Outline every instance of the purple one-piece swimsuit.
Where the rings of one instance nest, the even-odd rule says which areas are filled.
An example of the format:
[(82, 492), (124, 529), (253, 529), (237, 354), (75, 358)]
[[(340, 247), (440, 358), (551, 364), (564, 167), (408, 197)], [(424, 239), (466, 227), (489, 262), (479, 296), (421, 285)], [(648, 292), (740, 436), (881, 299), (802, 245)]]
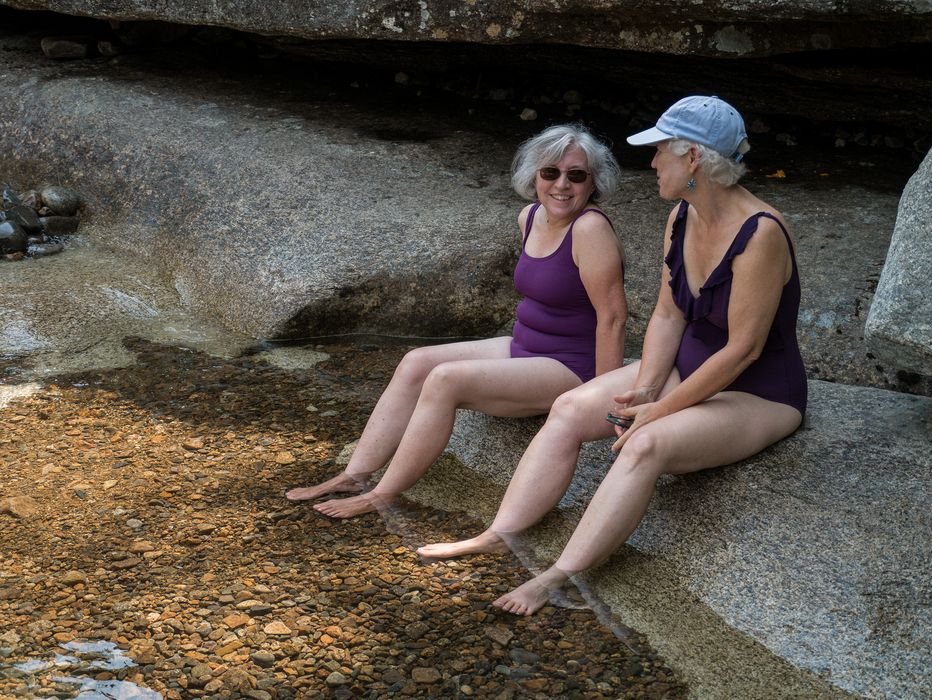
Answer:
[(559, 361), (576, 374), (584, 383), (595, 376), (595, 349), (596, 313), (580, 277), (578, 268), (572, 258), (572, 243), (573, 225), (585, 212), (594, 211), (608, 219), (604, 212), (591, 208), (583, 210), (575, 217), (558, 249), (544, 258), (529, 257), (525, 249), (535, 215), (541, 204), (536, 202), (528, 214), (521, 254), (514, 272), (515, 289), (524, 296), (517, 306), (510, 353), (515, 358), (548, 357)]
[(796, 336), (796, 322), (800, 301), (800, 283), (795, 255), (788, 233), (782, 223), (769, 213), (760, 212), (749, 217), (740, 228), (726, 254), (700, 289), (698, 297), (694, 297), (689, 287), (684, 262), (683, 249), (688, 208), (688, 203), (683, 201), (672, 227), (670, 248), (665, 260), (671, 274), (670, 285), (675, 303), (683, 313), (687, 323), (676, 357), (676, 366), (682, 379), (686, 378), (713, 354), (724, 347), (728, 338), (728, 309), (732, 283), (731, 261), (743, 252), (748, 242), (757, 230), (760, 216), (777, 221), (786, 238), (792, 261), (792, 276), (783, 288), (779, 305), (761, 355), (724, 390), (741, 391), (753, 394), (765, 399), (789, 405), (805, 414), (807, 399), (807, 379)]

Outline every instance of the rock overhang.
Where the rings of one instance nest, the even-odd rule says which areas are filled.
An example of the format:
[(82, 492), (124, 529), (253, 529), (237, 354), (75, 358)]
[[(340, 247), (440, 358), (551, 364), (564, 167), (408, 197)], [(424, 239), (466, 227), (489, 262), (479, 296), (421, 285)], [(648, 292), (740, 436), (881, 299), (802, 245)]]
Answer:
[(218, 27), (266, 35), (310, 39), (359, 39), (427, 42), (462, 42), (489, 45), (524, 44), (568, 44), (577, 46), (667, 54), (736, 57), (768, 56), (791, 52), (836, 49), (878, 47), (932, 41), (932, 7), (924, 0), (830, 3), (803, 1), (773, 3), (768, 0), (709, 0), (704, 2), (670, 3), (657, 0), (554, 0), (543, 4), (523, 1), (431, 0), (402, 3), (392, 0), (350, 0), (339, 4), (323, 0), (266, 3), (259, 0), (243, 2), (152, 2), (133, 0), (3, 0), (10, 7), (106, 19), (117, 22), (158, 21), (185, 25)]

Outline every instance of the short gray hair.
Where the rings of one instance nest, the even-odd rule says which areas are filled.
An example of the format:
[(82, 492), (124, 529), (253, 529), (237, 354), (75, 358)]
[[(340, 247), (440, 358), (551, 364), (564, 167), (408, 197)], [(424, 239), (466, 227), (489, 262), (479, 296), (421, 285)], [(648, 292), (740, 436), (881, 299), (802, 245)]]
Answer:
[(536, 197), (536, 178), (539, 168), (559, 162), (568, 150), (577, 147), (586, 155), (587, 164), (593, 180), (594, 190), (590, 200), (597, 203), (603, 201), (614, 193), (620, 177), (620, 167), (609, 147), (597, 139), (582, 124), (562, 124), (549, 127), (539, 134), (527, 140), (520, 145), (512, 163), (512, 186), (521, 197), (533, 201)]
[[(679, 156), (685, 155), (691, 147), (696, 147), (700, 154), (699, 168), (710, 181), (725, 186), (735, 185), (747, 171), (745, 164), (722, 155), (710, 147), (683, 139), (671, 139), (668, 147), (673, 154)], [(750, 150), (749, 140), (745, 139), (738, 146), (738, 153), (742, 155)]]

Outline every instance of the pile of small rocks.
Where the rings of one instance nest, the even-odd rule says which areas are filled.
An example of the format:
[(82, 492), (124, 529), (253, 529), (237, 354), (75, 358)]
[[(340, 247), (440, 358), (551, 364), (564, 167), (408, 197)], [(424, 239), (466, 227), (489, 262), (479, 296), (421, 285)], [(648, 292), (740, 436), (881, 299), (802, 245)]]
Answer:
[(27, 256), (37, 257), (59, 253), (63, 248), (62, 237), (75, 233), (79, 225), (78, 212), (82, 202), (77, 193), (66, 187), (48, 185), (18, 195), (6, 184), (0, 191), (0, 260), (20, 260)]

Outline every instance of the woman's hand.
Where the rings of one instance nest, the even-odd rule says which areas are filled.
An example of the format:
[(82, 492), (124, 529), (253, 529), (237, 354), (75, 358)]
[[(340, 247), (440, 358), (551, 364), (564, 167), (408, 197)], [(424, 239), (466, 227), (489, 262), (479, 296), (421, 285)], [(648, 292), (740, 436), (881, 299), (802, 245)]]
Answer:
[(659, 404), (653, 400), (652, 392), (645, 389), (633, 389), (613, 398), (615, 403), (610, 413), (620, 418), (627, 419), (633, 421), (626, 427), (615, 425), (615, 431), (618, 438), (611, 448), (614, 453), (619, 452), (632, 433), (636, 430), (666, 415), (666, 413)]

